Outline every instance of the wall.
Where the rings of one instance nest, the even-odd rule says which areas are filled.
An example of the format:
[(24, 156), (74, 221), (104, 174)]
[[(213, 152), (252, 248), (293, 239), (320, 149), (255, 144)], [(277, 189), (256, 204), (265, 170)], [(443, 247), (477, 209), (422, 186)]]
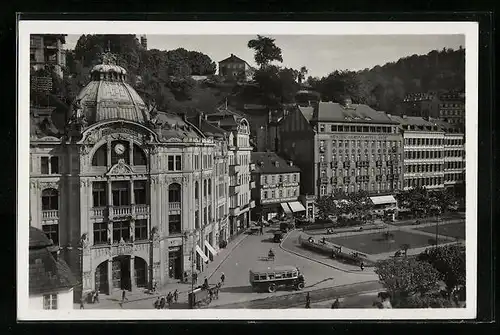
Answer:
[[(57, 293), (57, 310), (65, 310), (74, 309), (73, 293), (73, 289), (67, 291), (61, 291)], [(43, 295), (29, 295), (29, 309), (44, 310), (44, 302)]]

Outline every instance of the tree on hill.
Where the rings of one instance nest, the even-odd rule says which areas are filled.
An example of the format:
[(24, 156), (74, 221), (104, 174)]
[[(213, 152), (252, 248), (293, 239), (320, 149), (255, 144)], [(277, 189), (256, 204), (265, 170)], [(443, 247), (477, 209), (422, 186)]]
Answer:
[(261, 68), (269, 65), (273, 61), (283, 62), (282, 54), (282, 50), (275, 43), (275, 39), (268, 37), (257, 35), (257, 38), (251, 40), (247, 43), (248, 48), (254, 49), (255, 53), (254, 57), (255, 61)]
[(308, 70), (305, 66), (304, 66), (302, 66), (299, 71), (298, 80), (298, 81), (300, 85), (305, 79), (306, 74), (307, 76)]
[(349, 71), (335, 71), (317, 81), (313, 80), (313, 79), (309, 82), (314, 90), (320, 92), (322, 99), (328, 101), (342, 102), (344, 98), (350, 98), (356, 102), (364, 102), (365, 100), (360, 91), (360, 83), (355, 72)]

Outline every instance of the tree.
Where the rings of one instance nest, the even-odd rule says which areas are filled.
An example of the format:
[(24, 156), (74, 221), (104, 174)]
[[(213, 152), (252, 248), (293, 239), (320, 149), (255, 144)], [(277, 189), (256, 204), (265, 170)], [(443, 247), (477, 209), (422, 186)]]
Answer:
[(273, 61), (283, 62), (282, 53), (282, 49), (275, 45), (275, 39), (259, 35), (257, 35), (257, 38), (251, 40), (247, 43), (248, 48), (254, 49), (255, 53), (254, 58), (256, 63), (262, 68), (267, 66)]
[(427, 262), (433, 266), (443, 276), (443, 280), (447, 287), (449, 293), (450, 293), (459, 288), (465, 286), (466, 282), (465, 273), (465, 246), (456, 244), (438, 247), (428, 248), (417, 257), (421, 261)]
[(191, 69), (191, 73), (194, 75), (211, 75), (215, 74), (216, 70), (216, 65), (214, 61), (207, 55), (200, 52), (194, 51), (190, 51), (188, 55), (189, 64)]
[(348, 194), (347, 199), (348, 209), (346, 209), (349, 213), (354, 215), (357, 219), (365, 223), (373, 207), (373, 204), (367, 192), (360, 189), (360, 191)]
[(418, 217), (424, 216), (428, 214), (431, 208), (434, 203), (434, 199), (430, 197), (429, 193), (426, 188), (422, 187), (417, 187), (399, 192), (396, 196), (398, 203), (401, 208), (407, 208)]
[(330, 101), (342, 102), (344, 98), (350, 98), (357, 102), (363, 102), (364, 98), (360, 94), (360, 84), (356, 72), (346, 70), (344, 71), (335, 71), (331, 73), (326, 77), (324, 77), (317, 83), (315, 83), (316, 87), (312, 87), (320, 92), (323, 100)]
[(301, 84), (305, 78), (306, 74), (307, 76), (308, 70), (305, 66), (302, 66), (299, 71), (298, 80), (299, 84)]
[(272, 108), (280, 108), (283, 103), (293, 102), (295, 94), (298, 90), (298, 85), (296, 81), (297, 77), (297, 73), (295, 70), (287, 68), (281, 68), (270, 64), (269, 66), (262, 68), (256, 70), (253, 77), (258, 87), (258, 94), (263, 98), (263, 102)]
[(437, 295), (425, 295), (423, 296), (414, 296), (410, 297), (402, 302), (398, 307), (403, 308), (450, 308), (454, 305), (447, 299), (441, 296)]
[(421, 296), (437, 290), (438, 286), (438, 282), (441, 278), (440, 273), (431, 265), (427, 262), (423, 262), (419, 261), (414, 258), (408, 258), (394, 258), (380, 261), (376, 263), (375, 271), (383, 285), (394, 299), (393, 304), (398, 306), (404, 301), (413, 296)]
[(323, 196), (317, 199), (316, 202), (316, 207), (318, 210), (319, 217), (323, 218), (324, 219), (328, 218), (330, 216), (337, 216), (343, 214), (342, 208), (338, 202), (333, 196), (329, 195), (330, 196)]

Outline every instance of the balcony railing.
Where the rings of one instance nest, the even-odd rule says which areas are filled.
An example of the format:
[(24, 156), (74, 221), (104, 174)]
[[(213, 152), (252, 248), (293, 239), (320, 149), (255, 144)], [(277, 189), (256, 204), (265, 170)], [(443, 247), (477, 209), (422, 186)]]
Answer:
[(321, 169), (325, 169), (328, 168), (328, 163), (326, 162), (320, 162), (319, 164)]
[(179, 202), (170, 202), (169, 205), (169, 210), (180, 210), (181, 208), (181, 203)]
[(329, 178), (327, 177), (322, 177), (321, 176), (320, 181), (322, 184), (327, 184), (329, 182)]
[(132, 213), (132, 206), (110, 206), (110, 215), (111, 217), (122, 216), (130, 216)]
[(256, 187), (256, 182), (254, 181), (253, 180), (250, 184), (250, 188), (253, 189), (257, 188)]
[(42, 210), (42, 218), (43, 220), (47, 220), (58, 219), (59, 217), (59, 211), (57, 210)]
[(256, 164), (254, 163), (250, 163), (250, 171), (254, 171), (256, 168)]
[(137, 214), (148, 214), (149, 210), (149, 206), (144, 204), (138, 204), (134, 205), (134, 212)]
[(105, 207), (95, 207), (91, 209), (91, 213), (90, 216), (93, 217), (103, 217), (105, 216), (107, 212), (107, 208)]
[(250, 208), (255, 208), (255, 200), (251, 200), (249, 204), (250, 206)]

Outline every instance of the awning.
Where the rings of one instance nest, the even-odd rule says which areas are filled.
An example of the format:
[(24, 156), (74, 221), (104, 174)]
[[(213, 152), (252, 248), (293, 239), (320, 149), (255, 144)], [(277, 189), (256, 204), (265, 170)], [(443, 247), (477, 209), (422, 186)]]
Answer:
[(305, 211), (305, 207), (299, 202), (297, 201), (293, 201), (295, 202), (289, 202), (288, 204), (290, 207), (292, 211), (292, 212), (296, 212)]
[(281, 206), (285, 213), (290, 214), (288, 213), (292, 213), (287, 203), (280, 203)]
[(201, 248), (197, 245), (196, 246), (196, 251), (202, 258), (204, 262), (208, 262), (209, 260), (209, 259), (205, 254)]
[(204, 242), (204, 243), (207, 248), (213, 256), (216, 256), (217, 252), (216, 251), (210, 244), (206, 239)]
[(391, 203), (395, 204), (397, 203), (395, 199), (392, 195), (388, 195), (384, 196), (380, 196), (370, 197), (370, 198), (374, 205), (385, 204), (391, 204)]

